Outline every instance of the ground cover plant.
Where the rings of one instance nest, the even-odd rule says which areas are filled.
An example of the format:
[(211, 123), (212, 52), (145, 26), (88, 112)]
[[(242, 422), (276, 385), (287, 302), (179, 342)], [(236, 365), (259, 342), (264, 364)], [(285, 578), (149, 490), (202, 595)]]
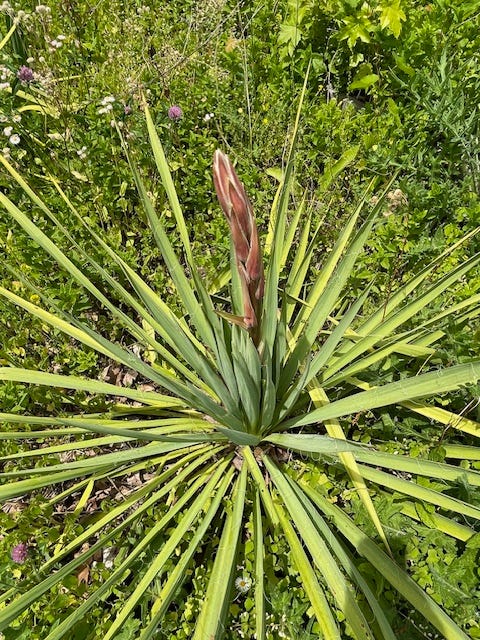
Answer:
[[(477, 36), (474, 3), (401, 3), (284, 2), (240, 7), (227, 2), (157, 3), (69, 3), (70, 8), (3, 4), (1, 115), (4, 142), (0, 189), (24, 230), (4, 210), (0, 216), (2, 271), (0, 363), (7, 378), (0, 384), (2, 480), (7, 497), (0, 513), (0, 568), (6, 638), (89, 637), (201, 637), (210, 624), (227, 637), (317, 638), (325, 628), (334, 637), (368, 637), (363, 618), (376, 638), (478, 637), (478, 472), (476, 386), (465, 386), (469, 362), (478, 356), (478, 192), (478, 125)], [(415, 378), (446, 368), (454, 394), (431, 382), (427, 397), (364, 409), (353, 405), (366, 392)], [(228, 259), (228, 223), (212, 196), (212, 156), (216, 148), (227, 150), (254, 204), (264, 260), (260, 261), (249, 205), (226, 157), (216, 155), (215, 180), (239, 250)], [(320, 409), (327, 397), (331, 405), (350, 399), (346, 414), (282, 431), (285, 424)], [(310, 64), (301, 116), (296, 125), (296, 151), (288, 163), (293, 114)], [(176, 406), (144, 405), (150, 394), (164, 394), (169, 404), (178, 389), (191, 394)], [(233, 571), (223, 593), (214, 591), (220, 565)], [(185, 421), (207, 441), (181, 442)], [(225, 426), (227, 406), (240, 431)], [(270, 355), (262, 331), (272, 337), (276, 347)], [(243, 508), (234, 491), (245, 481)], [(142, 93), (151, 105), (146, 127)], [(230, 533), (237, 545), (218, 546)], [(411, 382), (405, 394), (424, 392)], [(175, 449), (150, 456), (155, 446)], [(209, 325), (220, 339), (208, 342)], [(239, 219), (229, 215), (230, 196)], [(262, 297), (262, 264), (267, 286)], [(55, 258), (65, 269), (51, 268)]]

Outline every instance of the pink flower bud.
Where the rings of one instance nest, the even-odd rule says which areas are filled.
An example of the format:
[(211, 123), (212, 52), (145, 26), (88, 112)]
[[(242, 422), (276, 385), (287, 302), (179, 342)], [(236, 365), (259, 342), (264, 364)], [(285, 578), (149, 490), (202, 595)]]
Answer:
[[(262, 254), (256, 225), (251, 204), (246, 194), (244, 187), (238, 178), (231, 162), (228, 157), (219, 150), (214, 153), (213, 168), (213, 179), (216, 192), (223, 211), (229, 224), (237, 262), (238, 271), (242, 287), (244, 307), (244, 324), (249, 329), (258, 328), (264, 289), (264, 278)], [(255, 342), (258, 337), (258, 330), (251, 334)]]

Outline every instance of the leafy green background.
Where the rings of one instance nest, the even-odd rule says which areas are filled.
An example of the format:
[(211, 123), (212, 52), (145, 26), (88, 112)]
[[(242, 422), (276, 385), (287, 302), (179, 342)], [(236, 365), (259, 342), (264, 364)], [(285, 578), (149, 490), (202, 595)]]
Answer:
[[(40, 12), (34, 1), (1, 5), (2, 36), (15, 18), (21, 20), (15, 33), (0, 52), (2, 69), (9, 69), (13, 92), (0, 91), (2, 130), (11, 126), (21, 139), (17, 146), (2, 140), (13, 163), (54, 210), (74, 237), (101, 261), (104, 257), (68, 212), (58, 208), (58, 195), (44, 174), (53, 174), (91, 225), (175, 308), (171, 285), (146, 223), (112, 120), (122, 126), (166, 225), (172, 216), (153, 169), (141, 107), (142, 92), (152, 107), (190, 230), (194, 249), (205, 278), (211, 281), (228, 266), (228, 230), (212, 194), (211, 157), (217, 146), (234, 156), (264, 234), (294, 116), (294, 105), (310, 63), (311, 69), (301, 123), (296, 178), (314, 207), (315, 221), (324, 220), (318, 243), (318, 263), (370, 178), (399, 172), (396, 185), (402, 194), (390, 203), (350, 283), (353, 291), (362, 292), (371, 280), (377, 301), (387, 301), (392, 288), (476, 225), (480, 217), (479, 125), (480, 83), (478, 2), (395, 0), (378, 2), (323, 0), (237, 3), (221, 0), (188, 1), (96, 2), (66, 0)], [(396, 558), (473, 638), (480, 638), (479, 610), (478, 536), (465, 545), (429, 528), (427, 510), (415, 521), (401, 513), (401, 505), (380, 493), (374, 498), (378, 512), (388, 517)], [(90, 521), (79, 517), (67, 503), (65, 516), (47, 494), (0, 511), (0, 583), (28, 582), (59, 541), (71, 540)], [(57, 372), (99, 376), (109, 362), (0, 300), (0, 363)], [(25, 294), (22, 276), (47, 292), (61, 308), (79, 317), (93, 318), (102, 333), (121, 342), (121, 331), (66, 274), (52, 268), (50, 261), (24, 234), (0, 216), (1, 284)], [(316, 638), (318, 633), (301, 586), (288, 572), (288, 554), (284, 541), (267, 536), (268, 638)], [(358, 416), (350, 428), (353, 438), (363, 442), (383, 441), (418, 456), (442, 459), (442, 435), (427, 422), (399, 414), (375, 421), (368, 414)], [(107, 573), (101, 561), (91, 571), (88, 585), (74, 578), (57, 591), (47, 607), (39, 606), (4, 635), (8, 638), (41, 639), (60, 616), (66, 616)], [(399, 603), (380, 575), (371, 575), (360, 559), (353, 559), (386, 609), (399, 639), (412, 640), (438, 636), (416, 615)], [(37, 412), (46, 404), (51, 411), (62, 410), (73, 400), (63, 391), (5, 383), (0, 389), (2, 410)], [(357, 497), (331, 469), (327, 478), (310, 461), (303, 461), (305, 478), (368, 528), (370, 522)], [(479, 352), (480, 331), (474, 325), (451, 325), (444, 348), (434, 356), (439, 363), (463, 362)], [(187, 605), (182, 613), (169, 612), (160, 637), (190, 639), (199, 602), (186, 593), (181, 594)], [(252, 637), (252, 598), (239, 594), (230, 607), (235, 620), (230, 637)], [(105, 606), (95, 608), (77, 629), (75, 638), (100, 638), (112, 612)], [(10, 562), (10, 547), (28, 539), (31, 555), (22, 567)], [(480, 277), (478, 270), (452, 296), (452, 303), (479, 291)], [(19, 187), (2, 171), (0, 185), (16, 203), (26, 203)], [(20, 65), (28, 63), (38, 75), (29, 87), (13, 79)], [(193, 569), (199, 595), (210, 564), (208, 553)], [(460, 250), (439, 267), (440, 273), (465, 259)], [(0, 440), (1, 455), (18, 453), (19, 444)], [(78, 391), (74, 403), (93, 411), (91, 398)], [(401, 363), (398, 356), (383, 365), (385, 380)], [(454, 409), (464, 410), (472, 392), (456, 395)], [(168, 108), (175, 103), (184, 110), (179, 121), (168, 119)], [(238, 571), (250, 574), (253, 552), (245, 542), (246, 565)], [(136, 637), (134, 620), (117, 638)], [(111, 112), (100, 113), (106, 96), (114, 96)], [(472, 402), (466, 412), (473, 419), (480, 419), (480, 410)], [(59, 234), (52, 237), (68, 254), (68, 241)], [(104, 511), (116, 496), (109, 493), (98, 507)], [(51, 228), (35, 211), (35, 222), (45, 229)], [(5, 465), (21, 469), (21, 459)], [(159, 515), (150, 512), (142, 526)], [(40, 100), (48, 109), (34, 110)], [(479, 505), (480, 495), (469, 499)]]

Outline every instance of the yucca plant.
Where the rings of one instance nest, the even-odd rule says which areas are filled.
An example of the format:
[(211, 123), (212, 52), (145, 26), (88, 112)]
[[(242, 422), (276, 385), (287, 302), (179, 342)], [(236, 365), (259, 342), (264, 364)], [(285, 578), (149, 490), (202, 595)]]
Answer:
[[(61, 415), (0, 414), (6, 429), (0, 437), (17, 441), (53, 438), (55, 444), (2, 458), (29, 461), (30, 467), (1, 473), (3, 501), (58, 486), (52, 504), (76, 495), (75, 516), (80, 516), (99, 482), (120, 482), (141, 472), (144, 480), (124, 499), (86, 521), (74, 538), (61, 540), (29, 580), (11, 587), (1, 596), (0, 630), (6, 629), (100, 552), (115, 546), (120, 550), (104, 580), (72, 612), (60, 615), (46, 639), (72, 638), (76, 625), (114, 593), (117, 600), (104, 640), (116, 638), (136, 618), (137, 639), (162, 638), (162, 622), (174, 606), (182, 608), (178, 593), (198, 594), (193, 640), (212, 640), (228, 634), (237, 572), (248, 539), (254, 557), (251, 584), (256, 639), (266, 638), (266, 539), (273, 534), (288, 546), (289, 571), (299, 578), (319, 638), (393, 639), (397, 636), (365, 571), (379, 575), (448, 640), (469, 637), (394, 559), (387, 534), (371, 495), (395, 494), (409, 517), (418, 518), (416, 507), (430, 506), (429, 525), (464, 542), (473, 536), (480, 508), (447, 492), (459, 479), (474, 488), (480, 486), (480, 473), (457, 464), (458, 447), (444, 447), (449, 463), (420, 459), (349, 441), (345, 436), (352, 416), (386, 407), (392, 416), (405, 409), (461, 434), (478, 435), (480, 424), (425, 399), (459, 389), (480, 379), (480, 360), (425, 372), (399, 370), (394, 380), (384, 383), (378, 365), (398, 353), (408, 361), (431, 356), (445, 320), (465, 321), (479, 313), (480, 294), (426, 316), (424, 310), (480, 263), (478, 253), (436, 280), (435, 272), (449, 254), (465, 245), (480, 229), (474, 230), (399, 287), (377, 308), (368, 301), (368, 291), (352, 301), (347, 284), (383, 204), (370, 205), (370, 188), (339, 235), (316, 277), (312, 276), (320, 225), (315, 230), (304, 200), (292, 211), (293, 161), (298, 114), (288, 161), (273, 205), (268, 233), (261, 244), (250, 203), (229, 159), (217, 150), (213, 167), (214, 185), (231, 231), (231, 276), (224, 279), (232, 299), (229, 307), (222, 292), (209, 290), (196, 267), (186, 224), (148, 106), (144, 108), (152, 152), (175, 220), (183, 256), (178, 257), (125, 144), (125, 149), (149, 224), (185, 312), (179, 315), (87, 225), (53, 176), (49, 176), (64, 206), (82, 223), (117, 270), (115, 276), (84, 251), (49, 207), (1, 155), (3, 167), (31, 200), (31, 210), (43, 213), (68, 239), (73, 253), (68, 257), (6, 194), (0, 194), (4, 214), (8, 214), (120, 324), (136, 350), (114, 343), (85, 322), (66, 313), (18, 272), (15, 277), (41, 297), (43, 307), (2, 287), (2, 296), (40, 320), (140, 376), (150, 388), (119, 387), (102, 381), (15, 367), (0, 367), (0, 380), (55, 387), (113, 398), (108, 413), (65, 412)], [(377, 534), (368, 536), (343, 507), (333, 501), (303, 473), (297, 456), (313, 456), (319, 469), (337, 468), (360, 498)], [(205, 566), (205, 581), (200, 585), (194, 578), (194, 565)], [(72, 460), (51, 464), (52, 455), (71, 452)], [(464, 445), (460, 456), (478, 458), (478, 450)], [(423, 478), (442, 480), (444, 489), (428, 487)], [(81, 267), (84, 263), (96, 274), (95, 283)]]

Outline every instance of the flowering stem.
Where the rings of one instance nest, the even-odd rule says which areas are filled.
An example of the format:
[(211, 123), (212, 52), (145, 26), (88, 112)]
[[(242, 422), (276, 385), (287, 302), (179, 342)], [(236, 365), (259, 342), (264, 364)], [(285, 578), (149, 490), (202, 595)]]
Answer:
[(251, 204), (229, 158), (219, 150), (214, 153), (213, 168), (213, 177), (215, 189), (221, 206), (229, 225), (235, 254), (237, 268), (242, 290), (244, 311), (243, 320), (243, 325), (249, 332), (254, 343), (258, 347), (260, 340), (260, 323), (263, 297), (264, 293), (264, 274), (261, 247), (259, 242), (258, 233)]

